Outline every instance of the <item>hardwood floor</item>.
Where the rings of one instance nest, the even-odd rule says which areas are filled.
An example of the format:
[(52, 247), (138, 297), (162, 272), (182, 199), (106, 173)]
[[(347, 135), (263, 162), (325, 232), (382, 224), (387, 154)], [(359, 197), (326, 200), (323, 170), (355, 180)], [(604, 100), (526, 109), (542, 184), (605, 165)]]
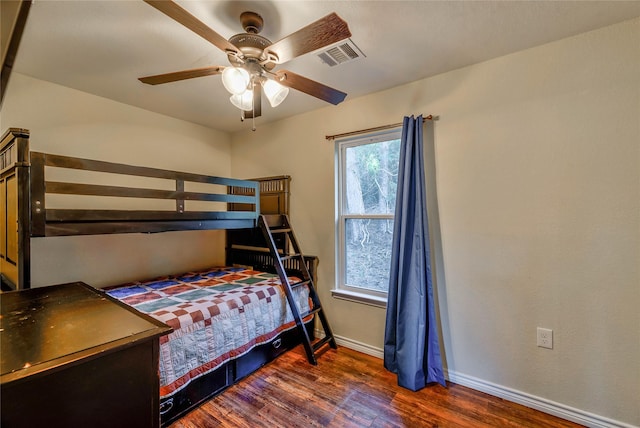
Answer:
[(472, 427), (579, 427), (579, 425), (455, 384), (449, 384), (447, 389), (439, 385), (430, 386), (418, 392), (413, 392), (397, 386), (396, 376), (384, 370), (381, 360), (343, 347), (328, 351), (320, 357), (318, 366), (308, 365), (301, 345), (204, 404), (170, 426), (170, 428), (239, 427)]

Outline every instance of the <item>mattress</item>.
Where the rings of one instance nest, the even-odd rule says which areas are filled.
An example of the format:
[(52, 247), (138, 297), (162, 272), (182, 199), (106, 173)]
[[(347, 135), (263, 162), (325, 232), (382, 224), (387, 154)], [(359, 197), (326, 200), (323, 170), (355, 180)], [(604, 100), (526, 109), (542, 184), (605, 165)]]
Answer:
[[(109, 295), (169, 325), (174, 331), (160, 340), (160, 398), (165, 398), (184, 388), (191, 380), (207, 374), (223, 364), (244, 354), (260, 344), (267, 343), (284, 331), (295, 327), (291, 311), (288, 306), (277, 275), (238, 267), (218, 267), (201, 271), (131, 283), (105, 289)], [(309, 310), (309, 292), (307, 287), (299, 287), (292, 291), (301, 314)], [(293, 276), (291, 282), (301, 281)]]

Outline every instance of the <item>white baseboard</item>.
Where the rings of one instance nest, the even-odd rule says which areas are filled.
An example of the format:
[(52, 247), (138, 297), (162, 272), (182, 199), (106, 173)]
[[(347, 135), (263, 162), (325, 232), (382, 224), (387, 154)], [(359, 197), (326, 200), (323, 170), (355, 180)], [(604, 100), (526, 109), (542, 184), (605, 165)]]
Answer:
[[(382, 359), (384, 354), (382, 349), (374, 347), (370, 345), (341, 336), (334, 335), (337, 345), (342, 346), (369, 355)], [(315, 336), (320, 339), (324, 337), (324, 332), (320, 329), (315, 329)]]
[[(445, 376), (450, 382), (492, 395), (531, 408), (574, 422), (593, 428), (638, 428), (637, 426), (618, 421), (584, 411), (559, 403), (486, 381), (450, 370), (445, 370)], [(344, 337), (335, 335), (336, 344), (382, 359), (384, 354), (382, 349)], [(324, 337), (323, 330), (315, 330), (316, 337), (320, 338)]]
[(574, 422), (593, 428), (637, 428), (636, 426), (604, 417), (549, 400), (489, 382), (470, 376), (449, 370), (445, 370), (445, 375), (447, 379), (453, 383), (460, 385), (479, 391), (553, 415)]

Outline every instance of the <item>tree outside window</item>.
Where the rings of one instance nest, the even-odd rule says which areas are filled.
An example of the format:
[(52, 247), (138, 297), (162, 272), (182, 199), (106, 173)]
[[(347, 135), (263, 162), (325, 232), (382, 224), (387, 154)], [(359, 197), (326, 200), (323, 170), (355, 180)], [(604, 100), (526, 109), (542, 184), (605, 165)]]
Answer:
[(358, 293), (386, 296), (388, 286), (397, 184), (398, 162), (400, 143), (400, 129), (391, 132), (345, 141), (338, 141), (338, 244), (338, 288)]

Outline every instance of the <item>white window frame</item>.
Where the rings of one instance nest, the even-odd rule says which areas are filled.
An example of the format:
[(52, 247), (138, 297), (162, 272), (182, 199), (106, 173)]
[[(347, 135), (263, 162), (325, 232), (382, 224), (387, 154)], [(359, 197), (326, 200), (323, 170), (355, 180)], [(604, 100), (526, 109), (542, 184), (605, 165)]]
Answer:
[(369, 214), (365, 215), (355, 214), (344, 214), (343, 209), (346, 205), (346, 162), (345, 153), (348, 148), (356, 147), (362, 145), (400, 139), (403, 128), (399, 127), (388, 130), (365, 134), (354, 137), (340, 139), (336, 140), (335, 155), (335, 181), (336, 185), (335, 194), (335, 228), (336, 232), (335, 247), (336, 258), (335, 263), (336, 271), (335, 289), (332, 290), (332, 297), (362, 303), (378, 307), (386, 307), (388, 293), (351, 286), (345, 283), (346, 273), (345, 240), (345, 227), (347, 219), (394, 219), (394, 214)]

